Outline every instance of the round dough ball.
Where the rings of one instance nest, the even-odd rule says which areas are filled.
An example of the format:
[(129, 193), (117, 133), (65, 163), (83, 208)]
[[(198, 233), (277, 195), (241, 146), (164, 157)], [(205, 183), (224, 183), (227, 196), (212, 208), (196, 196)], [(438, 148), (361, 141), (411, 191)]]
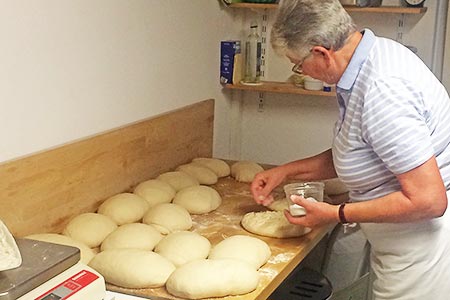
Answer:
[(194, 163), (191, 163), (183, 165), (180, 166), (175, 170), (184, 172), (196, 178), (200, 184), (204, 184), (209, 185), (217, 183), (218, 179), (218, 176), (210, 169), (200, 164)]
[(89, 265), (103, 276), (106, 282), (125, 288), (148, 288), (163, 287), (171, 273), (175, 270), (175, 266), (170, 261), (158, 254), (150, 251), (135, 249), (111, 249), (99, 253), (92, 259)]
[(80, 261), (85, 264), (88, 264), (95, 255), (94, 251), (86, 245), (67, 236), (61, 234), (51, 233), (44, 233), (40, 234), (33, 234), (24, 237), (27, 239), (42, 241), (57, 244), (75, 247), (80, 250)]
[(203, 259), (207, 258), (211, 247), (209, 240), (197, 233), (188, 231), (178, 231), (169, 234), (159, 242), (154, 251), (168, 259), (177, 267), (197, 259)]
[(179, 191), (173, 200), (173, 203), (177, 204), (185, 208), (189, 213), (194, 214), (202, 214), (210, 212), (218, 208), (222, 202), (222, 198), (216, 190), (210, 187), (200, 185), (186, 188)]
[(259, 282), (259, 275), (257, 271), (247, 263), (237, 260), (226, 259), (214, 260), (205, 259), (191, 262), (181, 266), (172, 273), (166, 283), (166, 288), (169, 293), (177, 297), (192, 299), (196, 299), (218, 297), (224, 297), (230, 295), (239, 295), (248, 293), (256, 289)]
[(143, 223), (147, 224), (152, 225), (159, 231), (163, 234), (167, 234), (174, 231), (187, 230), (192, 227), (192, 219), (189, 213), (186, 209), (179, 205), (171, 203), (162, 203), (164, 204), (159, 204), (149, 209), (149, 211), (144, 215), (143, 219)]
[(283, 211), (265, 211), (263, 212), (252, 212), (245, 214), (241, 222), (243, 228), (252, 233), (263, 236), (279, 238), (283, 238), (298, 237), (308, 233), (312, 230), (310, 228), (299, 225), (291, 224), (285, 217)]
[(141, 183), (137, 185), (133, 192), (134, 194), (138, 195), (143, 198), (147, 201), (150, 207), (154, 206), (161, 203), (170, 203), (172, 200), (176, 192), (169, 184), (163, 181), (159, 180), (150, 180)]
[(141, 220), (143, 216), (149, 207), (147, 201), (139, 196), (131, 193), (122, 193), (111, 197), (104, 201), (100, 206), (97, 213), (110, 217), (116, 224), (120, 225), (124, 224), (137, 222)]
[(258, 269), (267, 262), (271, 255), (271, 250), (267, 243), (258, 238), (244, 235), (234, 235), (223, 240), (213, 247), (209, 255), (209, 259), (232, 259), (241, 260), (250, 264), (256, 270)]
[(184, 172), (178, 171), (170, 171), (172, 172), (167, 172), (160, 175), (156, 178), (158, 179), (165, 182), (169, 184), (177, 191), (187, 187), (199, 185), (200, 184), (196, 178)]
[(63, 234), (81, 242), (92, 248), (98, 247), (102, 243), (106, 236), (112, 232), (117, 229), (117, 225), (111, 218), (101, 214), (93, 213), (85, 213), (77, 216), (70, 221), (64, 229)]
[(338, 178), (332, 178), (334, 179), (330, 179), (324, 180), (324, 185), (325, 183), (324, 189), (324, 193), (327, 195), (336, 195), (346, 193), (348, 192), (348, 189), (344, 183)]
[(225, 177), (229, 175), (230, 175), (230, 166), (224, 161), (219, 159), (213, 158), (194, 158), (191, 162), (197, 163), (206, 167), (210, 169), (219, 177)]
[(242, 161), (234, 163), (231, 167), (231, 176), (240, 182), (248, 182), (246, 183), (252, 182), (252, 181), (257, 173), (264, 171), (264, 169), (258, 164), (254, 162), (250, 161)]
[(101, 245), (101, 251), (118, 248), (127, 248), (147, 250), (151, 251), (161, 240), (163, 237), (160, 232), (150, 225), (139, 223), (133, 223), (131, 224), (126, 224), (121, 226), (107, 236)]
[(160, 189), (165, 191), (173, 197), (175, 196), (176, 192), (176, 191), (171, 185), (164, 181), (157, 179), (151, 179), (140, 183), (136, 186), (135, 191), (138, 187), (142, 188), (144, 187), (151, 188), (155, 188)]

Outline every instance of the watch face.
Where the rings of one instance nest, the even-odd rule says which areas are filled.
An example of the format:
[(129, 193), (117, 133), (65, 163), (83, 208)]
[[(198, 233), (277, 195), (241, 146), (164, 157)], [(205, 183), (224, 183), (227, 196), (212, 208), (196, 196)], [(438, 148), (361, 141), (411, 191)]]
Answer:
[(426, 0), (405, 0), (408, 4), (413, 5), (418, 5), (425, 1)]

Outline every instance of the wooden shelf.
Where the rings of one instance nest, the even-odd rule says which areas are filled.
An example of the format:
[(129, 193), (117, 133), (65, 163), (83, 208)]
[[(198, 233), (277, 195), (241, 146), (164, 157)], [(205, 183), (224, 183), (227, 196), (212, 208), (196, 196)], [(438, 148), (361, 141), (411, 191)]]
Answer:
[(350, 12), (357, 12), (378, 13), (387, 13), (408, 14), (421, 14), (426, 12), (427, 11), (427, 7), (413, 7), (391, 6), (369, 7), (348, 6), (344, 6), (347, 11)]
[(295, 94), (308, 95), (330, 97), (336, 97), (334, 89), (330, 92), (306, 90), (300, 87), (296, 86), (292, 83), (286, 82), (282, 82), (264, 81), (262, 85), (254, 85), (232, 84), (226, 84), (225, 87), (227, 89), (244, 90), (248, 91), (265, 92), (272, 93)]
[[(386, 13), (409, 14), (421, 14), (427, 12), (427, 7), (413, 7), (391, 6), (369, 7), (347, 6), (343, 7), (349, 12), (356, 12), (379, 13)], [(278, 4), (251, 3), (250, 3), (233, 3), (228, 6), (234, 8), (240, 8), (261, 9), (276, 9), (278, 6)]]

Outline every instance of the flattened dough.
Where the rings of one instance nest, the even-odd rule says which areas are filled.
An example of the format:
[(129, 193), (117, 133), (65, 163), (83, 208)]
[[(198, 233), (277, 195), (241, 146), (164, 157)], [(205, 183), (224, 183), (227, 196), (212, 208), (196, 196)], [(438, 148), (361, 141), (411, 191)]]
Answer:
[(117, 224), (113, 220), (107, 216), (101, 214), (95, 213), (85, 213), (79, 215), (75, 217), (68, 223), (63, 232), (63, 234), (68, 236), (87, 245), (88, 247), (93, 248), (100, 246), (100, 245), (106, 237), (106, 236), (112, 232), (117, 228)]
[(157, 179), (161, 180), (169, 184), (177, 191), (187, 187), (198, 185), (200, 184), (196, 178), (184, 172), (178, 171), (170, 171), (172, 172), (167, 172), (162, 174), (157, 177)]
[(203, 260), (198, 260), (185, 264), (174, 271), (167, 280), (166, 287), (169, 293), (177, 297), (192, 299), (196, 299), (216, 297), (224, 297), (230, 295), (239, 295), (248, 293), (256, 289), (259, 281), (259, 274), (252, 266), (247, 263), (237, 260), (226, 259), (214, 260), (205, 259)]
[(161, 240), (163, 237), (161, 233), (154, 227), (150, 225), (139, 223), (133, 223), (127, 224), (121, 226), (107, 236), (101, 245), (101, 252), (109, 249), (124, 248), (139, 249), (151, 251)]
[(218, 208), (222, 202), (222, 199), (219, 193), (214, 189), (210, 187), (201, 185), (199, 186), (194, 186), (183, 189), (178, 192), (172, 202), (179, 205), (183, 207), (191, 214), (202, 214), (210, 212)]
[(75, 247), (80, 250), (80, 261), (85, 264), (88, 264), (93, 257), (95, 256), (95, 252), (90, 248), (86, 245), (67, 236), (61, 234), (51, 233), (43, 233), (39, 234), (36, 234), (25, 236), (25, 238), (35, 240), (53, 243), (63, 245)]
[(241, 221), (243, 228), (252, 233), (263, 236), (279, 238), (284, 238), (297, 237), (301, 236), (310, 232), (312, 230), (310, 228), (299, 225), (295, 225), (288, 222), (284, 215), (283, 211), (265, 211), (263, 212), (251, 212), (246, 214)]
[(178, 231), (169, 234), (159, 242), (154, 251), (160, 254), (168, 259), (177, 267), (197, 259), (203, 259), (207, 258), (211, 247), (209, 240), (197, 233), (188, 231)]
[(257, 270), (264, 264), (267, 262), (271, 255), (271, 250), (267, 243), (258, 238), (245, 235), (234, 235), (223, 240), (213, 247), (209, 255), (209, 259), (234, 259), (241, 260), (250, 264)]
[(218, 177), (211, 169), (200, 164), (192, 162), (192, 163), (182, 165), (177, 167), (176, 171), (181, 171), (186, 173), (196, 178), (200, 184), (211, 185), (217, 183)]
[(257, 173), (264, 171), (264, 169), (258, 164), (254, 162), (250, 161), (241, 161), (234, 163), (231, 167), (231, 176), (240, 182), (248, 182), (246, 183), (252, 182), (252, 181)]
[(97, 213), (110, 217), (117, 225), (121, 225), (140, 221), (145, 213), (149, 207), (148, 202), (140, 196), (130, 193), (122, 193), (111, 197), (105, 200), (100, 206)]
[(164, 204), (159, 204), (149, 209), (149, 211), (145, 214), (143, 219), (143, 223), (147, 224), (152, 225), (159, 231), (163, 234), (167, 234), (174, 231), (185, 230), (189, 230), (192, 226), (192, 219), (188, 211), (183, 207), (177, 204), (171, 203), (162, 203)]
[(191, 162), (197, 163), (206, 167), (210, 169), (219, 177), (225, 177), (229, 175), (230, 175), (230, 166), (224, 161), (219, 159), (213, 158), (194, 158)]
[(137, 249), (111, 249), (99, 253), (92, 259), (89, 265), (103, 276), (106, 282), (122, 287), (129, 288), (147, 288), (160, 287), (164, 285), (171, 273), (175, 270), (175, 266), (167, 259), (156, 253), (149, 251)]

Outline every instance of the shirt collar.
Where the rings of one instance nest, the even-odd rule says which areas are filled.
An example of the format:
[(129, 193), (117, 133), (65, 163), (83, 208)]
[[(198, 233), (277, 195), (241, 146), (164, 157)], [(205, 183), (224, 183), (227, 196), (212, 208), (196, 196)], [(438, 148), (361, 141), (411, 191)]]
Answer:
[(373, 32), (369, 29), (365, 29), (361, 32), (363, 36), (354, 53), (351, 59), (349, 64), (344, 72), (337, 85), (338, 88), (346, 90), (350, 90), (355, 82), (360, 70), (368, 55), (370, 50), (375, 42), (375, 36)]

